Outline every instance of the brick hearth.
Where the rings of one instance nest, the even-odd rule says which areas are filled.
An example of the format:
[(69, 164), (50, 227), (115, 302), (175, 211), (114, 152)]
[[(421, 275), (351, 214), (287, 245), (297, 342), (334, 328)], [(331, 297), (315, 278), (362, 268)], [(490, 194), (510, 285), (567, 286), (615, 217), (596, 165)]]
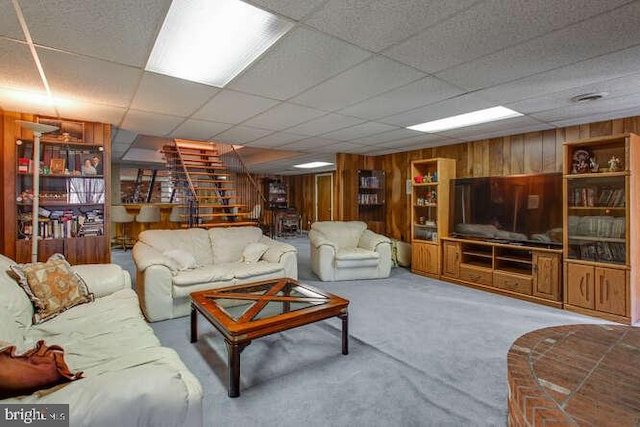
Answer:
[(640, 426), (640, 328), (612, 325), (571, 325), (541, 329), (526, 334), (517, 339), (508, 352), (509, 414), (509, 426), (573, 425), (624, 426)]

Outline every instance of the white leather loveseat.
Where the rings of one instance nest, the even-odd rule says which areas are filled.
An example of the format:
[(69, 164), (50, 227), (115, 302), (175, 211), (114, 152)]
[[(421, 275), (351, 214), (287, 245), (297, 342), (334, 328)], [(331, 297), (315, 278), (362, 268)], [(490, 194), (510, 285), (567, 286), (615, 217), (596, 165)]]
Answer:
[(32, 394), (2, 399), (0, 403), (39, 404), (69, 404), (69, 420), (71, 426), (107, 427), (117, 426), (203, 426), (202, 403), (203, 391), (200, 383), (187, 368), (173, 349), (163, 347), (143, 317), (128, 273), (115, 264), (80, 265), (71, 267), (84, 281), (94, 297), (93, 301), (74, 306), (52, 318), (41, 323), (32, 323), (34, 306), (23, 289), (9, 272), (12, 260), (0, 254), (0, 348), (15, 347), (17, 354), (24, 354), (42, 340), (49, 346), (60, 346), (64, 351), (64, 360), (72, 372), (83, 371), (82, 378), (60, 385), (40, 390)]
[(359, 221), (322, 221), (313, 223), (309, 233), (312, 271), (323, 281), (333, 281), (363, 279), (382, 278), (388, 277), (392, 266), (391, 253), (391, 242), (389, 238), (367, 229), (366, 223)]
[(216, 228), (207, 230), (198, 228), (166, 230), (148, 230), (140, 233), (133, 249), (133, 257), (137, 270), (136, 287), (145, 316), (150, 322), (185, 316), (190, 313), (190, 293), (202, 290), (277, 278), (286, 277), (297, 279), (297, 251), (294, 246), (273, 240), (263, 234), (259, 227), (242, 227)]

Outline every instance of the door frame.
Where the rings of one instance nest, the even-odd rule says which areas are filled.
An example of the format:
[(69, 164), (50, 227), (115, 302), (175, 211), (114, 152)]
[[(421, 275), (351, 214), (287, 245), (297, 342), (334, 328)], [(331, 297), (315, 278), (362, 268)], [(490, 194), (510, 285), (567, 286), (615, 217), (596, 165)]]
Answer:
[(331, 214), (330, 218), (332, 222), (334, 218), (334, 175), (331, 171), (330, 173), (326, 173), (316, 174), (314, 180), (315, 180), (314, 203), (314, 215), (315, 221), (318, 221), (318, 177), (324, 177), (329, 176), (330, 180), (330, 189), (331, 195), (330, 193)]

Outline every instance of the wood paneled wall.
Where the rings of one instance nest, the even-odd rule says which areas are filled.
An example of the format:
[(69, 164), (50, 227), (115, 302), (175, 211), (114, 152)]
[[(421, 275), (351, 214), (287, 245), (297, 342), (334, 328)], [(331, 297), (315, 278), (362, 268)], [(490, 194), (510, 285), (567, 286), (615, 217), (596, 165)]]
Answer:
[[(346, 194), (343, 179), (344, 173), (350, 173), (360, 169), (383, 169), (386, 173), (386, 234), (390, 237), (406, 241), (410, 240), (410, 201), (405, 190), (405, 183), (409, 176), (409, 167), (412, 160), (440, 157), (456, 159), (457, 177), (473, 177), (562, 172), (563, 142), (630, 132), (640, 134), (640, 116), (630, 117), (562, 128), (457, 144), (391, 154), (382, 156), (368, 156), (349, 154), (338, 154), (336, 158), (334, 214), (336, 220), (353, 219), (345, 217), (345, 204), (353, 201), (355, 194)], [(291, 203), (303, 211), (303, 228), (309, 220), (313, 221), (313, 211), (315, 180), (314, 174), (286, 177), (292, 192)]]

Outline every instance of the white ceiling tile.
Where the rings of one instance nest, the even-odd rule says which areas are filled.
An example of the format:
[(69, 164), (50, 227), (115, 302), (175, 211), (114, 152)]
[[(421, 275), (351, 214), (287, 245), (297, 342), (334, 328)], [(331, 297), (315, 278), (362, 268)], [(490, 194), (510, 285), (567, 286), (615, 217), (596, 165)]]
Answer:
[(525, 114), (566, 107), (574, 105), (572, 98), (580, 95), (592, 93), (607, 93), (606, 98), (613, 98), (623, 96), (640, 92), (640, 74), (633, 75), (573, 88), (567, 90), (551, 93), (517, 102), (504, 104), (505, 106)]
[(417, 144), (422, 144), (436, 142), (440, 142), (445, 141), (450, 139), (446, 136), (435, 134), (429, 134), (423, 133), (419, 135), (415, 135), (411, 137), (375, 144), (376, 147), (395, 148), (400, 148), (405, 147), (408, 151), (410, 146), (411, 147)]
[(537, 132), (554, 128), (555, 126), (549, 123), (538, 122), (538, 123), (522, 126), (516, 126), (500, 130), (498, 129), (491, 131), (472, 133), (465, 136), (461, 136), (458, 138), (462, 141), (469, 141), (469, 142), (500, 137), (510, 135), (519, 135), (532, 132)]
[(221, 142), (229, 144), (242, 144), (253, 141), (273, 132), (269, 130), (253, 128), (246, 126), (236, 126), (217, 135), (213, 139), (217, 142)]
[(629, 109), (610, 111), (604, 111), (592, 115), (582, 116), (575, 118), (566, 119), (550, 122), (555, 126), (560, 128), (582, 124), (586, 123), (590, 123), (621, 118), (630, 117), (640, 115), (640, 106), (636, 106)]
[(407, 111), (422, 106), (443, 100), (464, 93), (463, 90), (434, 77), (425, 77), (425, 78), (396, 89), (387, 92), (341, 110), (339, 112), (345, 114), (368, 119), (373, 120)]
[(476, 95), (502, 103), (516, 102), (525, 99), (573, 88), (590, 85), (628, 75), (637, 73), (640, 68), (640, 45), (609, 54), (541, 73), (475, 92)]
[(251, 3), (258, 7), (298, 20), (302, 18), (312, 11), (315, 8), (324, 2), (326, 0), (247, 0), (247, 3)]
[(250, 142), (247, 145), (258, 147), (269, 148), (277, 147), (288, 144), (293, 142), (302, 140), (307, 138), (307, 136), (300, 135), (283, 132), (276, 132), (263, 137)]
[(423, 28), (433, 25), (440, 21), (472, 4), (477, 0), (454, 0), (444, 1), (404, 0), (400, 2), (388, 0), (332, 0), (319, 10), (311, 15), (305, 22), (310, 25), (328, 33), (375, 52), (379, 51), (414, 34)]
[(183, 118), (157, 113), (152, 113), (134, 110), (129, 110), (126, 115), (121, 127), (134, 132), (145, 135), (166, 136), (184, 120)]
[(446, 70), (436, 75), (453, 84), (472, 90), (488, 87), (602, 55), (613, 51), (625, 49), (637, 45), (640, 38), (640, 26), (636, 20), (640, 13), (640, 2), (634, 2), (629, 5), (523, 43)]
[(519, 134), (521, 129), (530, 128), (540, 130), (537, 128), (549, 128), (548, 124), (541, 123), (540, 121), (530, 117), (524, 116), (512, 118), (455, 129), (438, 133), (440, 135), (455, 138), (467, 138), (471, 137), (477, 139), (481, 139), (476, 136), (496, 133), (505, 134)]
[(39, 94), (36, 98), (30, 95), (34, 95), (32, 91), (26, 92), (10, 89), (0, 87), (0, 107), (2, 110), (51, 116), (57, 116), (56, 110), (54, 108), (50, 103), (44, 101), (43, 96)]
[(314, 136), (324, 134), (329, 132), (356, 125), (364, 122), (364, 120), (337, 114), (330, 113), (323, 116), (288, 129), (288, 131), (303, 135)]
[(0, 86), (9, 88), (36, 91), (44, 91), (44, 87), (41, 82), (38, 72), (27, 45), (20, 43), (3, 39), (0, 39)]
[(229, 90), (223, 90), (193, 115), (194, 118), (218, 122), (236, 124), (242, 122), (248, 118), (258, 114), (279, 103), (280, 102), (274, 100)]
[(416, 131), (403, 128), (397, 128), (393, 130), (359, 138), (351, 140), (351, 142), (362, 144), (371, 144), (376, 145), (385, 142), (393, 141), (406, 138), (410, 138), (415, 136), (424, 135), (424, 133)]
[(288, 103), (282, 103), (244, 122), (243, 125), (251, 126), (259, 128), (268, 129), (276, 131), (282, 130), (321, 116), (327, 113), (317, 110)]
[(554, 0), (494, 0), (490, 1), (477, 2), (473, 6), (385, 51), (383, 54), (427, 72), (434, 73), (497, 51), (585, 19), (621, 5), (628, 0), (617, 0), (609, 2), (596, 2), (589, 0), (562, 2)]
[(303, 151), (312, 153), (321, 152), (326, 152), (326, 148), (334, 145), (342, 141), (340, 141), (333, 139), (321, 137), (312, 137), (303, 140), (292, 143), (279, 147), (281, 149), (299, 151)]
[(22, 32), (12, 1), (4, 0), (0, 2), (0, 36), (9, 37), (15, 39), (24, 41), (25, 39), (23, 31)]
[(145, 72), (143, 76), (135, 96), (131, 104), (131, 108), (144, 111), (166, 113), (185, 117), (192, 114), (210, 99), (210, 98), (220, 90), (210, 86), (149, 72)]
[(36, 44), (134, 66), (144, 66), (171, 2), (170, 0), (119, 0), (116, 5), (113, 1), (94, 0), (67, 0), (63, 1), (46, 1), (42, 2), (26, 1), (20, 2), (27, 23)]
[(496, 106), (495, 103), (482, 99), (473, 94), (468, 94), (449, 99), (433, 104), (396, 115), (381, 119), (383, 122), (405, 127), (456, 115)]
[(143, 72), (134, 68), (96, 59), (66, 54), (61, 52), (42, 49), (37, 50), (54, 97), (58, 97), (84, 100), (89, 102), (124, 107), (128, 106), (136, 86)]
[(97, 121), (103, 123), (109, 123), (115, 125), (120, 124), (126, 112), (126, 108), (97, 104), (93, 104), (85, 102), (69, 102), (67, 103), (60, 103), (57, 108), (61, 116), (66, 117), (71, 117), (78, 120)]
[(120, 128), (116, 128), (112, 139), (114, 144), (121, 144), (130, 145), (136, 138), (138, 134), (136, 132), (132, 132), (128, 130)]
[(298, 28), (278, 42), (271, 51), (230, 84), (228, 88), (241, 90), (250, 93), (282, 100), (287, 99), (341, 72), (366, 59), (370, 54), (359, 48), (322, 33), (304, 28)]
[(316, 152), (337, 153), (358, 153), (360, 154), (368, 152), (368, 147), (348, 142), (340, 142), (335, 144), (326, 146), (318, 146), (315, 150)]
[(364, 100), (368, 98), (406, 84), (412, 81), (422, 78), (426, 75), (394, 61), (381, 57), (374, 57), (309, 90), (294, 98), (294, 102), (329, 111), (337, 110)]
[(188, 119), (172, 132), (170, 136), (174, 138), (201, 140), (205, 141), (211, 139), (212, 136), (221, 133), (233, 126), (230, 124), (220, 123), (194, 119)]
[(381, 123), (371, 122), (368, 122), (328, 133), (324, 135), (325, 137), (343, 141), (347, 141), (365, 137), (368, 136), (397, 129), (396, 127)]
[(597, 101), (589, 102), (577, 103), (552, 110), (548, 110), (530, 114), (530, 116), (539, 120), (547, 122), (555, 122), (561, 120), (572, 119), (582, 117), (592, 116), (598, 113), (608, 113), (614, 111), (634, 108), (640, 105), (640, 93), (634, 93), (634, 94), (612, 98), (604, 98)]

